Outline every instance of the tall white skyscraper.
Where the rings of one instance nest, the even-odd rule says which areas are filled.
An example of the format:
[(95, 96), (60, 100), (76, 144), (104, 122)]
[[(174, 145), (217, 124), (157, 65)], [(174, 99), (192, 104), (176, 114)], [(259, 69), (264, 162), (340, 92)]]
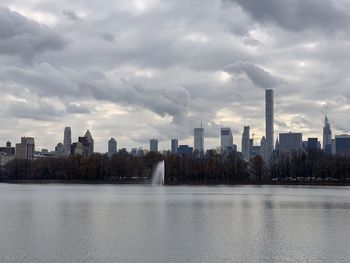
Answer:
[(265, 99), (266, 107), (265, 111), (266, 117), (266, 138), (265, 136), (266, 142), (266, 161), (270, 158), (274, 148), (274, 105), (273, 90), (268, 88), (265, 92)]
[(204, 152), (204, 129), (201, 125), (201, 128), (194, 128), (194, 151), (202, 155)]
[(251, 159), (250, 158), (250, 127), (248, 126), (244, 126), (244, 130), (242, 136), (242, 150), (243, 158), (247, 160)]
[(113, 138), (111, 138), (108, 142), (108, 156), (111, 157), (117, 153), (117, 141)]
[(233, 137), (231, 128), (221, 128), (221, 148), (224, 152), (225, 151), (229, 149), (232, 149), (233, 145)]
[(70, 155), (71, 151), (72, 138), (71, 133), (71, 128), (69, 127), (65, 127), (64, 132), (64, 141), (63, 143), (64, 147), (65, 155)]

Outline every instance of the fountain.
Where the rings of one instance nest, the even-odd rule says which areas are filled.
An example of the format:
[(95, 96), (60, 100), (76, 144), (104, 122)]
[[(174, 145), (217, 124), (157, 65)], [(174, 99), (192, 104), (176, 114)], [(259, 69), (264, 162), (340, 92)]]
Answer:
[(157, 166), (152, 175), (152, 185), (156, 186), (157, 185), (164, 185), (164, 179), (165, 171), (164, 161), (160, 161)]

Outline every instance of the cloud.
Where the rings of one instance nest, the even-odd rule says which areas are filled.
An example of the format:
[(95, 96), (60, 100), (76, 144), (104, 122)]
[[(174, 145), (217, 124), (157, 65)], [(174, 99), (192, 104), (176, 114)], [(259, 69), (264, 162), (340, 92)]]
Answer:
[(253, 82), (256, 87), (264, 88), (265, 89), (269, 88), (273, 88), (279, 85), (282, 82), (277, 78), (273, 77), (270, 73), (261, 68), (262, 67), (257, 66), (250, 62), (245, 62), (239, 61), (225, 67), (225, 71), (230, 74), (236, 75), (240, 76), (240, 75), (244, 74)]
[(8, 55), (17, 55), (23, 58), (28, 59), (42, 52), (54, 50), (62, 50), (65, 44), (65, 42), (61, 36), (50, 29), (46, 26), (29, 19), (16, 12), (14, 12), (5, 7), (0, 7), (0, 53)]
[(88, 114), (92, 111), (89, 108), (75, 103), (69, 103), (66, 107), (66, 111), (67, 113), (76, 114)]
[(12, 103), (7, 110), (7, 115), (12, 116), (22, 119), (28, 119), (40, 121), (50, 121), (48, 122), (54, 121), (63, 116), (64, 116), (64, 111), (61, 110), (57, 108), (53, 105), (46, 102), (30, 103), (31, 102), (22, 103)]
[(348, 28), (349, 18), (349, 11), (346, 7), (346, 5), (341, 5), (341, 1), (322, 0), (324, 1), (312, 0), (305, 1), (303, 0), (287, 0), (283, 1), (267, 0), (262, 1), (258, 0), (223, 0), (228, 1), (238, 4), (243, 10), (248, 13), (256, 20), (265, 23), (272, 23), (287, 30), (296, 31), (302, 31), (310, 29), (310, 28), (318, 31), (327, 30), (327, 31), (332, 30), (338, 31), (339, 29)]
[[(203, 122), (206, 136), (206, 148), (219, 146), (220, 127), (231, 127), (234, 132), (234, 142), (239, 145), (243, 126), (250, 125), (258, 142), (265, 132), (264, 121), (264, 88), (275, 88), (276, 131), (302, 131), (305, 137), (318, 137), (322, 136), (321, 110), (326, 108), (336, 134), (350, 131), (350, 124), (345, 121), (349, 108), (349, 40), (348, 19), (350, 12), (346, 0), (303, 1), (299, 0), (274, 1), (230, 0), (217, 1), (202, 0), (200, 7), (197, 0), (179, 1), (155, 1), (137, 6), (134, 1), (117, 0), (113, 1), (40, 1), (2, 0), (2, 4), (16, 11), (2, 8), (0, 12), (0, 102), (4, 110), (0, 114), (0, 140), (18, 140), (25, 131), (36, 137), (36, 142), (46, 148), (53, 148), (62, 137), (63, 126), (72, 126), (74, 139), (89, 128), (93, 133), (98, 151), (105, 152), (109, 137), (116, 137), (119, 146), (129, 148), (139, 146), (147, 148), (149, 139), (156, 136), (160, 141), (160, 148), (168, 149), (170, 138), (179, 138), (181, 144), (193, 144), (193, 128)], [(50, 24), (49, 28), (34, 21)]]
[(81, 18), (72, 10), (66, 10), (66, 9), (62, 11), (62, 14), (66, 16), (69, 20), (74, 21), (74, 22), (80, 20)]

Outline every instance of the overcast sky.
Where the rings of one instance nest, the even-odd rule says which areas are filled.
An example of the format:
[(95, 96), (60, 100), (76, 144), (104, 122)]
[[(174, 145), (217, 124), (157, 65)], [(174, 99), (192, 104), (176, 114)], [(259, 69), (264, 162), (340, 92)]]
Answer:
[(328, 112), (334, 134), (349, 132), (350, 94), (350, 3), (346, 0), (177, 0), (112, 0), (108, 1), (90, 0), (0, 0), (0, 142), (3, 146), (7, 140), (17, 143), (21, 136), (35, 136), (36, 147), (53, 149), (57, 143), (63, 140), (63, 130), (65, 126), (72, 126), (73, 142), (89, 128), (95, 140), (95, 150), (102, 152), (107, 151), (107, 140), (114, 136), (118, 142), (118, 148), (147, 147), (150, 138), (159, 138), (161, 150), (170, 148), (170, 138), (179, 138), (179, 144), (193, 144), (193, 128), (203, 122), (206, 137), (205, 148), (218, 147), (220, 127), (231, 127), (234, 132), (234, 142), (240, 146), (243, 126), (249, 124), (259, 144), (264, 131), (264, 89), (272, 87), (275, 91), (275, 132), (302, 131), (304, 140), (311, 136), (322, 138), (322, 111)]

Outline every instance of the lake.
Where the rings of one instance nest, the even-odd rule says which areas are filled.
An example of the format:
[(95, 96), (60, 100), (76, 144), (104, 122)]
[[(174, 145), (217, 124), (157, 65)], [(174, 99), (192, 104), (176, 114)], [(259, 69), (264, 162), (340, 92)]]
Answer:
[(216, 187), (188, 187), (182, 186), (162, 187), (115, 185), (54, 185), (0, 184), (0, 262), (161, 262), (315, 262), (350, 262), (350, 187), (250, 186)]

